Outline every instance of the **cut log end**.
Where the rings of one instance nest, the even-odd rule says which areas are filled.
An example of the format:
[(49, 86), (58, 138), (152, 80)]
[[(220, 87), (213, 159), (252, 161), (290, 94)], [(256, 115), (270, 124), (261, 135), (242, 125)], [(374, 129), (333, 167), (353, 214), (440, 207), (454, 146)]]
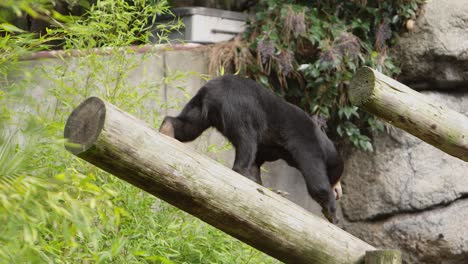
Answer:
[(350, 86), (348, 93), (350, 99), (353, 104), (357, 105), (361, 105), (365, 103), (369, 99), (372, 94), (374, 87), (375, 80), (375, 76), (374, 72), (371, 68), (367, 67), (361, 67), (356, 73), (351, 81)]
[(65, 145), (66, 149), (74, 154), (78, 154), (85, 151), (91, 147), (97, 139), (103, 127), (106, 114), (106, 109), (104, 101), (96, 97), (90, 97), (80, 104), (72, 113), (68, 119), (64, 131), (64, 136), (67, 141)]

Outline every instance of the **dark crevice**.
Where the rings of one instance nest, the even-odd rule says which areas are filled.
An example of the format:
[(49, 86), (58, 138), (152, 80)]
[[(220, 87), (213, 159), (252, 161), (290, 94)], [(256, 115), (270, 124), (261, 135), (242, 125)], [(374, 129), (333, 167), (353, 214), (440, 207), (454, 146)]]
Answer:
[(387, 213), (379, 214), (369, 219), (357, 220), (350, 220), (348, 219), (346, 220), (352, 223), (354, 222), (373, 223), (377, 222), (390, 220), (391, 218), (406, 215), (413, 215), (423, 213), (428, 211), (441, 209), (450, 206), (460, 200), (467, 199), (468, 199), (468, 193), (462, 193), (461, 196), (449, 202), (446, 202), (437, 204), (427, 207), (420, 209), (403, 209), (398, 211)]
[(459, 93), (463, 93), (468, 92), (468, 80), (419, 80), (417, 81), (404, 81), (404, 84), (413, 89), (417, 91), (433, 91), (442, 92)]

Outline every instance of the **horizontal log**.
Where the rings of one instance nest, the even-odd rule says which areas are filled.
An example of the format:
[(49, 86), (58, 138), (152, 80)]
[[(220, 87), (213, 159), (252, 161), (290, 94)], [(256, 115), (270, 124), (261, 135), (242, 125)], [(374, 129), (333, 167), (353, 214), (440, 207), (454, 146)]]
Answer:
[(65, 147), (79, 157), (164, 200), (258, 249), (286, 263), (334, 263), (363, 263), (366, 250), (375, 250), (372, 246), (347, 233), (338, 227), (319, 217), (312, 214), (291, 202), (199, 153), (174, 139), (158, 133), (143, 122), (98, 98), (92, 97), (80, 104), (72, 113), (67, 122), (64, 135), (72, 144)]
[(351, 82), (349, 92), (349, 96), (352, 103), (362, 107), (369, 112), (381, 118), (391, 124), (404, 130), (447, 153), (464, 161), (468, 161), (468, 117), (440, 104), (383, 74), (368, 67), (363, 67), (357, 71)]

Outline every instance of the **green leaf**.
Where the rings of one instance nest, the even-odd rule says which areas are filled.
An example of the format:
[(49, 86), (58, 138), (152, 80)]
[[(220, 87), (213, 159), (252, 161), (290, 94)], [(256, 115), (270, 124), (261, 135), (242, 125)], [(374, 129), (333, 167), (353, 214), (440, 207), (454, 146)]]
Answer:
[(25, 31), (9, 23), (1, 23), (0, 25), (0, 29), (4, 31), (14, 33), (12, 32), (21, 33), (25, 32)]
[(175, 264), (175, 263), (168, 259), (161, 256), (149, 256), (144, 258), (147, 260), (154, 261), (156, 261), (156, 263), (169, 264)]
[(259, 78), (260, 83), (267, 87), (269, 87), (269, 82), (267, 77), (263, 75), (260, 75)]
[(58, 20), (59, 21), (68, 23), (72, 22), (72, 18), (71, 18), (68, 16), (63, 15), (60, 13), (54, 10), (52, 10), (52, 16), (53, 18)]

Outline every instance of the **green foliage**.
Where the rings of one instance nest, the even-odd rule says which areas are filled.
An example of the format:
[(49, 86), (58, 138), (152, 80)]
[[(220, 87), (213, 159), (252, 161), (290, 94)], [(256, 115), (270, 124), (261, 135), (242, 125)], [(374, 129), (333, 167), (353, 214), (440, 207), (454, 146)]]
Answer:
[[(144, 28), (152, 21), (143, 19), (142, 14), (160, 14), (168, 11), (164, 1), (153, 1), (157, 4), (151, 7), (134, 0), (131, 5), (124, 1), (102, 0), (90, 8), (88, 13), (82, 18), (64, 17), (44, 35), (39, 37), (7, 26), (1, 28), (0, 56), (0, 262), (5, 263), (228, 263), (276, 263), (276, 261), (216, 229), (73, 156), (63, 149), (63, 129), (66, 118), (77, 104), (90, 95), (100, 96), (155, 126), (161, 121), (159, 114), (165, 106), (160, 98), (161, 88), (166, 85), (182, 81), (191, 73), (171, 72), (159, 82), (145, 77), (154, 74), (146, 68), (148, 57), (158, 55), (153, 53), (137, 54), (131, 50), (122, 48), (106, 49), (107, 56), (90, 53), (84, 56), (49, 60), (23, 61), (31, 52), (47, 49), (51, 40), (60, 39), (67, 50), (76, 49), (80, 50), (97, 47), (115, 47), (132, 43), (134, 39), (146, 43), (150, 33)], [(39, 1), (11, 1), (10, 9), (29, 13), (31, 8), (44, 14), (50, 8)], [(163, 39), (167, 35), (163, 30), (159, 39)]]
[(245, 72), (283, 96), (289, 101), (299, 106), (309, 113), (318, 115), (328, 120), (332, 137), (345, 139), (357, 147), (372, 152), (372, 146), (370, 138), (371, 131), (381, 129), (382, 125), (373, 117), (351, 105), (346, 94), (350, 80), (358, 67), (366, 65), (392, 76), (401, 72), (387, 52), (388, 47), (392, 45), (401, 27), (407, 19), (415, 17), (420, 0), (368, 1), (357, 0), (351, 1), (320, 1), (264, 0), (258, 6), (256, 16), (248, 25), (248, 29), (244, 37), (255, 58), (248, 58), (252, 62)]
[[(59, 38), (65, 40), (65, 49), (78, 48), (89, 48), (111, 46), (128, 46), (137, 43), (148, 43), (149, 41), (151, 27), (155, 24), (156, 17), (162, 15), (169, 14), (169, 7), (166, 1), (152, 1), (150, 5), (147, 0), (135, 0), (131, 2), (124, 0), (108, 1), (102, 0), (98, 0), (88, 11), (84, 18), (74, 19), (60, 30), (53, 31)], [(158, 26), (160, 36), (159, 41), (166, 42), (166, 33), (179, 28), (181, 23), (169, 23)]]
[(0, 12), (1, 16), (0, 18), (0, 22), (9, 22), (16, 17), (20, 17), (24, 14), (30, 15), (32, 17), (36, 18), (40, 17), (46, 19), (47, 19), (47, 16), (52, 15), (53, 11), (54, 2), (49, 0), (2, 0), (0, 3), (0, 7), (3, 7)]

